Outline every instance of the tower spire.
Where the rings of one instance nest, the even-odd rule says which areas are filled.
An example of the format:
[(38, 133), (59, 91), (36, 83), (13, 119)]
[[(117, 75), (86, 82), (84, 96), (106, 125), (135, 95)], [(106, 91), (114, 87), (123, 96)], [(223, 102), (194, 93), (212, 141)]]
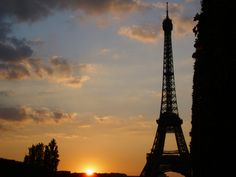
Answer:
[(166, 2), (166, 17), (168, 18), (169, 17), (168, 14), (168, 2)]

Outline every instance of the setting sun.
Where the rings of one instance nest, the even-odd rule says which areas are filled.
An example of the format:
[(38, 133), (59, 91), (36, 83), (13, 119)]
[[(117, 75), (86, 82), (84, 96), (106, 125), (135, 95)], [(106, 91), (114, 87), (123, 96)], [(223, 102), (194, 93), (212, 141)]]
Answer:
[(87, 169), (85, 172), (87, 176), (90, 176), (94, 174), (94, 170), (92, 169)]

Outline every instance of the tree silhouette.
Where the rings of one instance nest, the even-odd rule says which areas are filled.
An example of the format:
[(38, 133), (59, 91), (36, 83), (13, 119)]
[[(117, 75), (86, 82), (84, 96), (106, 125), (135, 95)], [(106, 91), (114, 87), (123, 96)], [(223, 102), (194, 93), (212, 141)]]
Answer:
[(45, 152), (44, 161), (45, 165), (49, 168), (49, 170), (53, 171), (57, 171), (57, 167), (59, 163), (59, 158), (58, 147), (56, 143), (56, 140), (54, 139), (52, 139), (50, 143), (45, 147)]
[(39, 143), (28, 148), (28, 155), (25, 155), (24, 160), (24, 161), (26, 164), (30, 164), (40, 166), (45, 168), (52, 172), (56, 172), (57, 171), (57, 167), (59, 163), (59, 156), (58, 147), (55, 139), (52, 139), (47, 146), (42, 143)]
[(236, 37), (236, 28), (234, 24), (235, 20), (235, 9), (230, 0), (201, 0), (201, 12), (195, 16), (194, 20), (196, 20), (197, 24), (193, 30), (196, 36), (195, 46), (196, 50), (192, 56), (195, 60), (194, 69), (192, 103), (192, 119), (191, 142), (191, 154), (193, 169), (193, 177), (226, 176), (230, 176), (230, 170), (234, 168), (231, 161), (235, 160), (231, 154), (229, 149), (235, 149), (234, 136), (234, 120), (231, 115), (235, 115), (235, 103), (236, 97), (235, 93), (236, 63), (235, 45)]
[(32, 146), (28, 148), (29, 154), (25, 156), (24, 161), (26, 163), (31, 164), (35, 164), (41, 166), (42, 166), (45, 164), (43, 163), (44, 159), (44, 147), (43, 143), (39, 143), (36, 145), (32, 145)]

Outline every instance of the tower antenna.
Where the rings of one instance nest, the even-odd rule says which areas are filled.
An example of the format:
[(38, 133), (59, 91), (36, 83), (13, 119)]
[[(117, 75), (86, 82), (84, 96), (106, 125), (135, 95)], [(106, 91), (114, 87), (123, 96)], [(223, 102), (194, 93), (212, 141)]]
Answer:
[(168, 2), (166, 2), (166, 15), (168, 18)]

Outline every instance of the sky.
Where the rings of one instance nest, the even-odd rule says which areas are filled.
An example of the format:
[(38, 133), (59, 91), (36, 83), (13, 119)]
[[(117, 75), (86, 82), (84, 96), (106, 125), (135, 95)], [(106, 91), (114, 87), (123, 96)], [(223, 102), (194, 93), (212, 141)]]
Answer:
[[(73, 172), (82, 172), (90, 168), (97, 172), (119, 172), (131, 175), (139, 175), (146, 162), (146, 153), (150, 152), (157, 127), (156, 121), (159, 117), (161, 99), (164, 34), (162, 27), (162, 22), (166, 14), (166, 1), (156, 0), (46, 0), (1, 0), (0, 5), (0, 157), (22, 161), (29, 147), (40, 142), (47, 144), (54, 137), (58, 145), (60, 158), (58, 170), (69, 170)], [(188, 146), (190, 141), (189, 133), (191, 129), (191, 118), (193, 67), (194, 60), (192, 56), (195, 37), (192, 31), (194, 24), (193, 18), (200, 8), (200, 2), (196, 0), (171, 0), (169, 4), (169, 16), (173, 21), (172, 41), (177, 99), (179, 114), (183, 121), (182, 127)], [(168, 135), (166, 140), (165, 149), (175, 149), (176, 145), (172, 135)]]

